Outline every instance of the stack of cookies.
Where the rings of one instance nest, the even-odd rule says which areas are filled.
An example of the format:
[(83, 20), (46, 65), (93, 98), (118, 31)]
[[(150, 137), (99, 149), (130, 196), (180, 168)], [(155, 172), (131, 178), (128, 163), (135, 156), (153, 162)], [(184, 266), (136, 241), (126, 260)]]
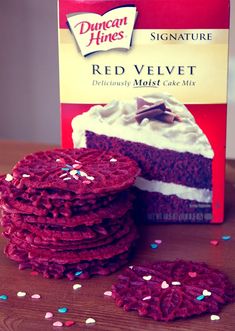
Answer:
[(32, 154), (19, 161), (13, 169), (12, 173), (0, 177), (0, 200), (2, 212), (2, 225), (4, 229), (4, 236), (10, 241), (5, 249), (6, 256), (19, 263), (19, 269), (30, 268), (41, 273), (45, 277), (61, 278), (65, 276), (73, 281), (76, 277), (85, 278), (98, 274), (106, 275), (115, 271), (127, 262), (137, 234), (132, 218), (133, 196), (130, 189), (139, 173), (136, 163), (125, 156), (119, 154), (83, 148), (85, 149), (59, 149)]

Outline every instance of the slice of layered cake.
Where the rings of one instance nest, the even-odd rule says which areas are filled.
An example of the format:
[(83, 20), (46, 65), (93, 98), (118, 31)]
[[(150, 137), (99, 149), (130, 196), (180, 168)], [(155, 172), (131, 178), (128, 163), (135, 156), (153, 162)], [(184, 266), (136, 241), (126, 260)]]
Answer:
[(74, 147), (87, 147), (113, 151), (122, 153), (137, 161), (142, 171), (135, 183), (137, 194), (136, 210), (137, 215), (149, 222), (182, 222), (205, 223), (210, 222), (212, 218), (212, 162), (214, 154), (210, 143), (190, 112), (186, 107), (172, 96), (161, 93), (128, 101), (115, 101), (104, 106), (100, 105), (94, 106), (84, 113), (74, 118), (72, 122)]

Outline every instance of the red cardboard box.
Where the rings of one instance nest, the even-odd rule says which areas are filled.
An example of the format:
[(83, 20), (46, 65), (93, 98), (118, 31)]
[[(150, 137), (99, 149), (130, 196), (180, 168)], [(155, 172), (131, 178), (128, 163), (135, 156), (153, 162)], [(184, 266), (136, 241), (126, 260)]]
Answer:
[(219, 223), (223, 221), (224, 213), (224, 184), (226, 129), (228, 39), (229, 19), (229, 1), (219, 0), (181, 0), (128, 1), (124, 0), (59, 0), (59, 43), (62, 143), (63, 147), (89, 147), (115, 150), (134, 158), (140, 165), (142, 172), (135, 185), (137, 194), (137, 215), (146, 222), (201, 223)]

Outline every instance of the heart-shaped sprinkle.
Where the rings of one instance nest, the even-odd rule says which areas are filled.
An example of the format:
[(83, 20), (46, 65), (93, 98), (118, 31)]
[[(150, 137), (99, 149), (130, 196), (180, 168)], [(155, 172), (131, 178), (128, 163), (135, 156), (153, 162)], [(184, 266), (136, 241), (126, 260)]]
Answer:
[(75, 321), (69, 320), (64, 323), (64, 324), (66, 327), (70, 327), (74, 325), (75, 323)]
[(220, 243), (219, 242), (218, 240), (211, 240), (210, 243), (211, 245), (216, 246)]
[(173, 280), (172, 285), (176, 286), (180, 286), (182, 284), (178, 281), (174, 281)]
[(147, 276), (143, 276), (143, 279), (147, 281), (151, 280), (152, 276), (150, 275), (145, 275)]
[(23, 174), (22, 177), (25, 178), (29, 178), (31, 176), (28, 174)]
[(149, 245), (152, 247), (150, 248), (154, 249), (158, 248), (158, 244), (157, 243), (153, 243)]
[(128, 266), (130, 267), (128, 268), (132, 270), (134, 266), (130, 265), (132, 266)]
[(17, 296), (20, 297), (25, 297), (26, 296), (26, 292), (20, 291), (18, 293), (17, 291)]
[(53, 317), (53, 313), (49, 312), (48, 311), (45, 315), (45, 319), (49, 319)]
[(163, 281), (161, 285), (162, 290), (163, 289), (167, 289), (169, 286), (169, 284), (165, 281)]
[(207, 290), (203, 290), (203, 293), (201, 293), (205, 296), (211, 296), (212, 293), (211, 292)]
[(144, 301), (152, 299), (151, 298), (151, 296), (147, 296), (142, 299)]
[(205, 297), (204, 295), (200, 295), (196, 298), (198, 301), (202, 301)]
[(231, 236), (227, 235), (223, 235), (225, 236), (222, 236), (222, 239), (225, 241), (227, 241), (231, 239)]
[(57, 321), (53, 323), (53, 326), (58, 327), (62, 327), (63, 325), (63, 323), (59, 321)]
[(82, 286), (81, 284), (74, 284), (73, 287), (74, 290), (80, 289)]
[(6, 301), (8, 298), (8, 296), (4, 294), (3, 294), (1, 295), (0, 296), (0, 300)]
[(195, 278), (197, 275), (197, 273), (195, 272), (188, 272), (188, 274), (191, 278)]
[(64, 307), (60, 307), (59, 309), (58, 307), (58, 312), (61, 313), (66, 313), (68, 310), (68, 308)]
[(87, 318), (89, 319), (86, 319), (85, 323), (88, 324), (92, 324), (96, 323), (95, 319), (91, 318)]
[(82, 271), (77, 271), (75, 274), (75, 276), (80, 276), (82, 273)]
[(156, 241), (155, 239), (155, 243), (159, 245), (162, 243), (162, 240), (157, 239)]
[(105, 290), (104, 295), (107, 296), (111, 297), (112, 296), (112, 292), (110, 291), (106, 291)]
[(11, 174), (7, 174), (5, 178), (5, 179), (7, 182), (11, 182), (13, 180), (13, 176)]
[(211, 315), (210, 318), (213, 322), (214, 321), (220, 320), (220, 316), (216, 315)]
[(117, 162), (117, 159), (113, 158), (112, 159), (111, 157), (110, 162), (113, 163)]
[(42, 297), (38, 294), (34, 294), (30, 297), (33, 299), (40, 299)]

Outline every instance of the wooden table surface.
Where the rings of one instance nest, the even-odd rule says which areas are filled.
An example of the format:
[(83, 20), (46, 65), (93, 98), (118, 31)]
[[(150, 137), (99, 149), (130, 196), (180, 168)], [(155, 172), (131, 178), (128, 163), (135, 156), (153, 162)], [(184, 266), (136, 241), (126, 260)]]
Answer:
[[(0, 331), (33, 331), (64, 330), (69, 328), (63, 327), (53, 327), (52, 322), (56, 320), (64, 321), (73, 320), (77, 322), (70, 330), (115, 331), (123, 330), (142, 331), (154, 330), (167, 331), (188, 331), (192, 330), (235, 331), (235, 304), (228, 305), (220, 312), (220, 321), (211, 321), (209, 315), (168, 323), (162, 323), (137, 316), (136, 312), (125, 312), (120, 308), (116, 307), (112, 298), (107, 298), (103, 296), (104, 291), (109, 290), (112, 283), (116, 282), (119, 272), (107, 277), (95, 277), (91, 279), (72, 282), (65, 280), (50, 280), (44, 279), (40, 276), (32, 276), (29, 270), (19, 271), (16, 264), (7, 259), (3, 254), (5, 240), (0, 238), (0, 295), (5, 293), (8, 297), (8, 301), (0, 301)], [(234, 284), (235, 284), (235, 193), (235, 162), (227, 160), (226, 177), (226, 211), (225, 222), (221, 225), (163, 225), (143, 226), (140, 231), (141, 237), (134, 257), (131, 264), (160, 260), (181, 258), (188, 260), (203, 261), (214, 267), (217, 267), (226, 273)], [(28, 153), (48, 148), (46, 145), (0, 141), (0, 173), (10, 172), (16, 161)], [(222, 235), (231, 235), (232, 239), (228, 241), (219, 240), (219, 246), (212, 246), (209, 240), (220, 239)], [(162, 243), (157, 250), (150, 249), (150, 244), (156, 239), (162, 239)], [(86, 326), (84, 321), (90, 316), (96, 320), (96, 325)], [(47, 311), (55, 313), (53, 320), (45, 320), (44, 316)], [(68, 307), (68, 313), (60, 315), (57, 311), (58, 307)], [(73, 284), (78, 282), (82, 284), (82, 288), (76, 291), (72, 289)], [(18, 298), (16, 294), (19, 291), (25, 291), (28, 295), (23, 298)], [(40, 294), (42, 299), (32, 300), (29, 296), (36, 293)]]

